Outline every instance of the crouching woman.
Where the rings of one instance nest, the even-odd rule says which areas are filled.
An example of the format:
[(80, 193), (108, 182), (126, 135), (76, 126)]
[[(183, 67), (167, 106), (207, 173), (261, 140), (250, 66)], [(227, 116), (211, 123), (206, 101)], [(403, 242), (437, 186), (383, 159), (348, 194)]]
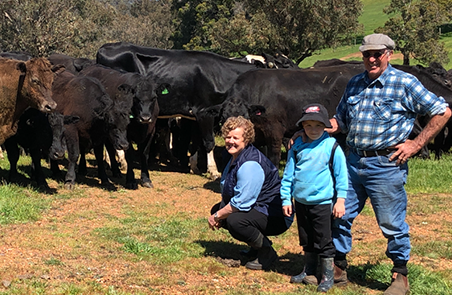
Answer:
[(282, 214), (282, 203), (280, 195), (280, 179), (278, 170), (268, 158), (252, 145), (255, 136), (253, 122), (240, 116), (228, 118), (222, 127), (222, 134), (225, 140), (225, 146), (228, 153), (232, 156), (225, 168), (221, 180), (221, 189), (222, 201), (212, 207), (211, 215), (208, 219), (209, 227), (214, 230), (222, 227), (228, 230), (232, 237), (249, 245), (257, 254), (257, 259), (248, 262), (245, 266), (249, 269), (268, 269), (278, 258), (276, 253), (268, 236), (275, 236), (283, 233), (289, 228), (293, 221), (293, 215), (287, 217)]

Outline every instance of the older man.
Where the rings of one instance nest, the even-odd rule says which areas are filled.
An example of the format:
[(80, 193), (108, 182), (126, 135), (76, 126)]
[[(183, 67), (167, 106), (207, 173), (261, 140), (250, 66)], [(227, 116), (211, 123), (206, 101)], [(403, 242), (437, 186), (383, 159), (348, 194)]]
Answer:
[[(347, 144), (351, 150), (347, 160), (349, 175), (349, 187), (345, 204), (347, 213), (340, 219), (336, 219), (333, 228), (333, 237), (336, 248), (335, 267), (335, 284), (347, 282), (346, 269), (347, 265), (346, 254), (350, 252), (352, 245), (351, 228), (353, 221), (362, 210), (368, 197), (370, 200), (379, 226), (387, 241), (386, 255), (393, 261), (392, 282), (384, 294), (389, 295), (408, 294), (409, 290), (407, 263), (410, 257), (410, 247), (409, 227), (405, 220), (407, 205), (407, 196), (404, 187), (408, 172), (407, 161), (432, 139), (442, 128), (451, 116), (451, 111), (444, 99), (430, 92), (413, 76), (392, 67), (390, 62), (395, 46), (394, 40), (383, 34), (372, 34), (365, 37), (359, 49), (362, 54), (366, 71), (352, 78), (349, 82), (337, 109), (337, 113), (331, 121), (333, 128), (328, 132), (335, 133), (340, 132), (347, 133)], [(432, 118), (421, 133), (413, 140), (407, 139), (417, 115), (427, 115)]]

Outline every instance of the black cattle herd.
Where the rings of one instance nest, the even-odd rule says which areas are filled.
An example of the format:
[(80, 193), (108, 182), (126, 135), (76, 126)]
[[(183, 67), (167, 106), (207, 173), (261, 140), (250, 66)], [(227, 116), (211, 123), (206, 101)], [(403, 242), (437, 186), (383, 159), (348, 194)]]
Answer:
[[(189, 154), (196, 155), (200, 161), (197, 168), (208, 172), (213, 179), (220, 175), (214, 158), (215, 133), (228, 117), (241, 115), (252, 120), (256, 130), (256, 145), (278, 166), (281, 156), (281, 148), (297, 129), (295, 124), (301, 115), (302, 106), (316, 101), (324, 104), (332, 116), (350, 77), (365, 70), (361, 62), (346, 62), (338, 60), (319, 61), (312, 68), (300, 69), (289, 59), (282, 54), (254, 56), (242, 59), (231, 59), (208, 52), (159, 49), (134, 45), (129, 43), (110, 43), (102, 46), (97, 53), (96, 60), (72, 57), (61, 54), (52, 54), (47, 59), (54, 65), (63, 65), (66, 70), (55, 75), (52, 90), (52, 98), (58, 105), (53, 113), (45, 114), (33, 108), (28, 109), (21, 115), (16, 134), (4, 142), (10, 164), (8, 181), (14, 182), (18, 179), (17, 164), (20, 145), (32, 157), (32, 176), (40, 188), (49, 189), (40, 162), (42, 157), (48, 158), (53, 177), (63, 177), (58, 164), (66, 156), (67, 171), (64, 178), (66, 188), (71, 189), (75, 186), (77, 161), (79, 175), (87, 174), (86, 153), (93, 151), (96, 159), (98, 177), (103, 187), (114, 188), (107, 174), (104, 162), (104, 148), (108, 153), (109, 163), (112, 176), (119, 179), (121, 173), (115, 152), (124, 150), (127, 169), (124, 187), (128, 189), (137, 189), (139, 184), (149, 188), (153, 187), (149, 174), (150, 163), (155, 160), (155, 154), (160, 152), (160, 161), (166, 156), (171, 163), (184, 171), (189, 171)], [(414, 75), (431, 91), (443, 97), (452, 106), (452, 74), (437, 64), (429, 67), (415, 66), (395, 66)], [(449, 151), (452, 145), (451, 120), (430, 146), (438, 159), (442, 153)], [(33, 58), (27, 54), (3, 52), (0, 57), (25, 61)], [(429, 119), (419, 117), (411, 134), (416, 135)], [(136, 181), (133, 169), (138, 165), (140, 170), (140, 180)], [(421, 155), (428, 156), (428, 148)]]

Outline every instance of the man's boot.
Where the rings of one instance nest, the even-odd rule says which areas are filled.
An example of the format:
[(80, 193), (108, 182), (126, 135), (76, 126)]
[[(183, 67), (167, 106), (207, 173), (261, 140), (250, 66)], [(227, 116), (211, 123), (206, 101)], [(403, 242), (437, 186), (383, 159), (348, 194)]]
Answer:
[(410, 289), (409, 288), (409, 284), (408, 280), (406, 276), (400, 273), (394, 272), (392, 278), (392, 282), (390, 286), (384, 293), (384, 295), (404, 295), (409, 294)]
[(320, 260), (321, 262), (322, 278), (318, 286), (317, 291), (320, 292), (326, 292), (330, 289), (331, 289), (334, 283), (334, 258), (321, 258)]
[(316, 275), (317, 269), (318, 257), (317, 253), (313, 252), (305, 252), (305, 265), (303, 271), (299, 274), (291, 277), (290, 282), (291, 283), (303, 283), (311, 285), (318, 285), (318, 281)]
[(346, 269), (348, 265), (347, 259), (345, 254), (340, 254), (336, 253), (336, 256), (334, 260), (334, 283), (338, 286), (343, 286), (347, 284), (348, 282), (347, 273)]
[(342, 269), (336, 265), (334, 265), (334, 284), (336, 284), (338, 286), (343, 286), (347, 284), (348, 283), (347, 272), (345, 269)]
[(258, 238), (255, 242), (251, 243), (250, 242), (250, 246), (257, 250), (258, 250), (257, 257), (255, 260), (246, 263), (245, 267), (249, 269), (256, 270), (265, 270), (269, 269), (272, 264), (278, 259), (278, 257), (274, 249), (273, 249), (271, 241), (266, 237), (260, 234)]

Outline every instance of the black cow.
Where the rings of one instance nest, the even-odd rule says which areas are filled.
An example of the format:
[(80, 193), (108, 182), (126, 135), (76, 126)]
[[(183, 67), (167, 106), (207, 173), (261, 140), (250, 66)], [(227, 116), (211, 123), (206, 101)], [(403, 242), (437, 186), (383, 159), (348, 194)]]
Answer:
[[(420, 72), (420, 77), (422, 77), (425, 73), (429, 73), (438, 83), (443, 84), (448, 87), (452, 89), (452, 75), (447, 72), (439, 63), (431, 63), (429, 67), (425, 67), (421, 65), (410, 66), (402, 65), (392, 65), (393, 67), (410, 73), (418, 77)], [(318, 61), (314, 63), (313, 67), (326, 67), (338, 65), (351, 65), (349, 64), (358, 65), (363, 65), (362, 61), (345, 61), (337, 59), (332, 59), (328, 60), (324, 60)]]
[[(301, 116), (302, 106), (315, 102), (324, 104), (331, 116), (332, 116), (350, 78), (364, 70), (362, 64), (351, 63), (342, 65), (305, 69), (296, 71), (292, 70), (267, 71), (263, 70), (250, 71), (241, 75), (228, 92), (225, 100), (221, 107), (221, 116), (223, 121), (230, 116), (243, 115), (250, 118), (255, 125), (256, 131), (256, 146), (262, 145), (267, 148), (267, 154), (275, 165), (279, 164), (281, 145), (284, 137), (290, 138), (297, 129), (296, 122)], [(413, 73), (430, 91), (445, 98), (448, 102), (452, 102), (452, 92), (449, 88), (435, 80), (430, 73), (415, 67), (406, 68), (406, 71)], [(210, 110), (215, 112), (215, 107)]]
[[(68, 125), (65, 130), (64, 135), (68, 152), (68, 170), (65, 179), (65, 188), (72, 189), (75, 183), (76, 176), (75, 171), (76, 163), (80, 155), (79, 174), (86, 174), (86, 163), (84, 160), (85, 153), (93, 148), (98, 167), (98, 177), (100, 178), (102, 185), (111, 185), (106, 173), (103, 160), (103, 150), (104, 144), (107, 138), (113, 143), (115, 149), (119, 150), (128, 148), (128, 144), (126, 133), (132, 101), (130, 98), (118, 99), (114, 102), (106, 92), (101, 83), (96, 79), (84, 76), (75, 76), (68, 72), (63, 72), (55, 78), (53, 86), (53, 97), (57, 104), (57, 111), (65, 115), (69, 115), (76, 116), (80, 118), (76, 124)], [(130, 95), (125, 92), (124, 96)]]
[[(80, 74), (96, 78), (103, 84), (107, 92), (111, 98), (116, 99), (122, 96), (122, 92), (126, 91), (130, 93), (131, 107), (129, 111), (131, 118), (130, 122), (127, 128), (127, 136), (130, 146), (133, 142), (137, 144), (141, 170), (141, 182), (144, 187), (152, 187), (152, 183), (149, 177), (148, 164), (150, 144), (154, 133), (159, 109), (157, 100), (156, 87), (151, 80), (138, 73), (122, 72), (100, 65), (91, 65), (83, 69)], [(131, 189), (136, 189), (138, 188), (133, 169), (133, 164), (134, 152), (133, 148), (129, 148), (125, 153), (127, 164), (126, 188)], [(106, 146), (109, 153), (112, 171), (115, 176), (120, 175), (118, 164), (115, 158), (115, 152), (110, 142), (106, 142)]]
[(23, 61), (27, 61), (33, 58), (34, 57), (30, 54), (25, 52), (1, 52), (0, 55), (0, 57), (11, 59), (21, 60)]
[(97, 63), (95, 62), (97, 61), (86, 58), (75, 58), (67, 55), (55, 53), (52, 53), (48, 58), (50, 62), (54, 65), (58, 65), (60, 64), (65, 66), (66, 70), (76, 75), (85, 67), (95, 64)]
[[(207, 52), (176, 50), (167, 50), (138, 46), (128, 43), (110, 43), (102, 46), (97, 53), (97, 63), (116, 69), (143, 74), (160, 86), (159, 91), (160, 95), (158, 99), (160, 110), (159, 117), (164, 118), (180, 116), (180, 117), (195, 118), (198, 122), (203, 142), (203, 146), (207, 152), (212, 152), (215, 144), (213, 130), (214, 120), (204, 109), (221, 103), (225, 93), (240, 74), (256, 68), (254, 65), (232, 60), (219, 55)], [(219, 174), (214, 163), (209, 163), (209, 171), (213, 177), (218, 177)]]
[(62, 135), (64, 131), (64, 124), (71, 124), (77, 122), (78, 119), (73, 117), (65, 117), (61, 114), (57, 112), (46, 114), (32, 108), (28, 108), (21, 116), (18, 125), (18, 129), (16, 134), (5, 141), (5, 146), (10, 165), (9, 176), (9, 181), (14, 182), (18, 177), (17, 164), (20, 154), (19, 145), (30, 154), (32, 161), (32, 176), (36, 181), (39, 188), (44, 189), (49, 189), (42, 169), (41, 162), (42, 158), (50, 158), (55, 160), (64, 156), (65, 148)]
[(249, 54), (244, 57), (240, 58), (233, 58), (236, 60), (253, 64), (258, 68), (277, 68), (275, 69), (282, 68), (299, 68), (296, 64), (286, 56), (281, 53), (276, 53), (275, 56), (263, 53), (262, 55), (255, 55)]

